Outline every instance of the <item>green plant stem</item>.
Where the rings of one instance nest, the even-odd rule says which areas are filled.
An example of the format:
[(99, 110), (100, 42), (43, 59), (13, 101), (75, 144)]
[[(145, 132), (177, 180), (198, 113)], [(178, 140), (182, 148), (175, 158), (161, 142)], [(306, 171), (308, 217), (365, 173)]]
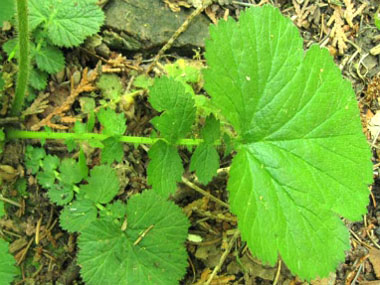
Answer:
[[(103, 134), (89, 133), (68, 133), (46, 132), (39, 132), (27, 131), (12, 129), (6, 130), (6, 139), (60, 139), (64, 140), (68, 139), (79, 140), (99, 140), (101, 141), (111, 137)], [(162, 138), (137, 137), (135, 136), (121, 136), (117, 139), (121, 142), (136, 144), (147, 144), (151, 145)], [(181, 139), (175, 144), (187, 146), (198, 145), (204, 140), (198, 139)], [(216, 141), (214, 145), (219, 145), (221, 141)]]
[(29, 69), (29, 51), (28, 18), (27, 8), (28, 6), (28, 0), (17, 0), (16, 3), (17, 10), (18, 30), (19, 57), (18, 60), (18, 73), (15, 94), (15, 96), (11, 110), (11, 115), (15, 116), (19, 115), (22, 109), (24, 102), (25, 95), (28, 81)]

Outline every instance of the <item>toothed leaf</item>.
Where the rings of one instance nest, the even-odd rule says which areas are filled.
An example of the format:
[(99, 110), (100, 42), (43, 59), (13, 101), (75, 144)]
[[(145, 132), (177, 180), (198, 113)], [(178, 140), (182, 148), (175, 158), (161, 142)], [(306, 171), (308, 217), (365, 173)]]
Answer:
[(2, 239), (0, 239), (0, 284), (11, 284), (11, 283), (18, 272), (18, 270), (15, 266), (15, 260), (13, 256), (9, 253), (8, 246), (9, 246), (7, 242)]
[[(103, 284), (160, 284), (165, 285), (178, 284), (185, 274), (187, 265), (187, 255), (184, 245), (189, 225), (187, 218), (179, 207), (156, 194), (153, 189), (131, 197), (128, 202), (127, 207), (128, 226), (124, 232), (122, 228), (122, 221), (116, 223), (111, 219), (103, 218), (92, 223), (82, 231), (78, 243), (79, 247), (78, 262), (81, 266), (81, 275), (86, 284), (92, 285)], [(136, 242), (144, 232), (145, 236), (140, 241)]]
[(80, 232), (84, 229), (91, 224), (91, 222), (95, 221), (97, 217), (97, 208), (91, 200), (85, 199), (79, 199), (70, 204), (71, 205), (66, 205), (60, 215), (60, 223), (61, 227), (71, 233), (76, 232)]
[(61, 181), (69, 185), (79, 183), (84, 178), (84, 174), (81, 168), (81, 165), (76, 161), (74, 159), (68, 158), (69, 159), (65, 159), (61, 162), (60, 169), (59, 167), (61, 177)]
[(117, 114), (114, 110), (110, 109), (101, 109), (97, 114), (98, 119), (101, 124), (104, 128), (102, 133), (107, 135), (114, 136), (119, 136), (124, 134), (126, 130), (126, 121), (125, 117), (123, 113)]
[(119, 181), (115, 170), (107, 165), (103, 165), (99, 166), (95, 166), (90, 172), (90, 176), (87, 180), (89, 184), (81, 185), (80, 189), (89, 197), (89, 199), (96, 203), (107, 203), (111, 201), (115, 197), (119, 190)]
[(104, 163), (112, 163), (115, 161), (120, 163), (124, 155), (123, 144), (113, 137), (111, 137), (107, 139), (102, 141), (102, 142), (104, 146), (102, 150), (101, 158), (101, 162)]
[(54, 74), (60, 71), (64, 68), (65, 62), (65, 60), (62, 51), (55, 47), (49, 46), (45, 46), (47, 47), (42, 47), (39, 52), (35, 54), (35, 58), (38, 68), (50, 74)]
[(152, 146), (148, 153), (150, 160), (147, 171), (148, 177), (148, 183), (153, 186), (154, 190), (164, 197), (168, 197), (168, 195), (174, 193), (177, 187), (176, 185), (181, 179), (182, 174), (184, 170), (182, 165), (182, 161), (175, 146), (168, 145), (164, 140), (159, 140)]
[(195, 171), (199, 181), (204, 184), (209, 183), (214, 175), (216, 175), (217, 171), (219, 167), (219, 156), (214, 146), (206, 143), (201, 143), (196, 149), (193, 154), (191, 158), (190, 170)]
[(82, 43), (85, 39), (87, 37), (97, 33), (104, 20), (104, 15), (100, 7), (96, 5), (94, 1), (82, 0), (77, 1), (67, 0), (48, 0), (44, 1), (34, 0), (29, 0), (29, 14), (30, 28), (32, 30), (41, 24), (45, 24), (47, 27), (47, 34), (52, 43), (58, 46), (70, 47), (77, 46)]
[(339, 216), (354, 220), (360, 220), (368, 203), (368, 186), (372, 181), (371, 153), (362, 132), (356, 98), (349, 82), (343, 79), (339, 69), (326, 49), (314, 45), (305, 53), (303, 49), (303, 42), (296, 27), (274, 7), (253, 7), (240, 15), (239, 23), (233, 20), (221, 21), (210, 29), (211, 38), (206, 44), (206, 57), (209, 67), (204, 73), (206, 90), (212, 98), (213, 103), (232, 124), (239, 136), (241, 144), (231, 166), (228, 186), (231, 209), (237, 216), (242, 237), (247, 243), (253, 255), (272, 265), (281, 257), (292, 272), (307, 280), (318, 276), (325, 277), (344, 260), (345, 250), (349, 249), (349, 234)]
[(169, 141), (171, 143), (173, 143), (180, 139), (185, 137), (190, 131), (195, 118), (196, 109), (194, 100), (189, 92), (188, 93), (182, 83), (172, 78), (163, 77), (155, 80), (154, 85), (150, 88), (149, 101), (151, 104), (157, 111), (162, 112), (161, 116), (156, 117), (152, 120), (152, 124), (160, 131), (162, 137)]

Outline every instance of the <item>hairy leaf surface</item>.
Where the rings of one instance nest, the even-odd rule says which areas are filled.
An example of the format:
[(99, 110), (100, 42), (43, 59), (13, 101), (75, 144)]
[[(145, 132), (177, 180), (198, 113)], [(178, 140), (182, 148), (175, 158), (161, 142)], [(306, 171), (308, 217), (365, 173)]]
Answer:
[(47, 24), (47, 31), (49, 39), (57, 46), (72, 47), (81, 44), (85, 39), (87, 37), (97, 33), (104, 20), (104, 15), (101, 9), (93, 1), (85, 0), (76, 1), (68, 0), (58, 0), (60, 1), (50, 0), (43, 1), (35, 0), (29, 0), (29, 13), (30, 28), (32, 30), (42, 23)]
[(348, 81), (342, 79), (342, 75), (326, 49), (314, 46), (304, 53), (302, 40), (295, 26), (276, 9), (269, 6), (250, 8), (241, 15), (239, 22), (230, 19), (226, 22), (221, 21), (210, 30), (211, 38), (206, 45), (206, 57), (209, 67), (205, 72), (205, 87), (214, 104), (231, 123), (239, 135), (241, 144), (231, 166), (229, 185), (231, 211), (237, 215), (242, 236), (247, 242), (252, 253), (272, 266), (280, 255), (291, 271), (306, 279), (328, 275), (345, 257), (344, 251), (349, 249), (348, 231), (340, 220), (340, 215), (352, 220), (359, 220), (366, 211), (368, 195), (367, 185), (372, 182), (371, 154), (362, 132), (355, 95)]
[[(167, 285), (176, 284), (185, 275), (187, 264), (187, 256), (184, 244), (187, 234), (189, 223), (182, 210), (173, 203), (158, 195), (153, 190), (149, 190), (130, 198), (127, 205), (128, 226), (123, 232), (121, 223), (116, 223), (111, 219), (102, 218), (94, 222), (88, 227), (83, 230), (79, 238), (79, 249), (78, 262), (81, 266), (81, 274), (86, 284), (92, 285), (108, 283), (117, 285), (128, 284), (158, 284)], [(140, 236), (145, 232), (144, 238)]]

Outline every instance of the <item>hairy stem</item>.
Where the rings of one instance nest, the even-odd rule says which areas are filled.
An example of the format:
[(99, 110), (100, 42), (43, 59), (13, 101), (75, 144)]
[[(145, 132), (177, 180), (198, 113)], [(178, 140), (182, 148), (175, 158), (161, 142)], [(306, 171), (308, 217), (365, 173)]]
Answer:
[(23, 105), (28, 81), (29, 69), (29, 53), (28, 20), (28, 12), (27, 14), (28, 0), (16, 0), (18, 28), (18, 44), (19, 48), (18, 69), (18, 73), (16, 87), (15, 96), (11, 110), (11, 115), (16, 116), (20, 114)]
[[(65, 139), (82, 140), (102, 140), (106, 139), (111, 136), (102, 134), (90, 133), (68, 133), (46, 132), (38, 132), (26, 131), (11, 129), (6, 131), (6, 138), (9, 139), (60, 139), (67, 140)], [(138, 137), (134, 136), (121, 136), (117, 139), (121, 142), (136, 144), (153, 144), (161, 138)], [(195, 145), (199, 145), (204, 140), (198, 139), (181, 139), (175, 144), (180, 145), (188, 146)], [(220, 144), (219, 141), (214, 144)]]

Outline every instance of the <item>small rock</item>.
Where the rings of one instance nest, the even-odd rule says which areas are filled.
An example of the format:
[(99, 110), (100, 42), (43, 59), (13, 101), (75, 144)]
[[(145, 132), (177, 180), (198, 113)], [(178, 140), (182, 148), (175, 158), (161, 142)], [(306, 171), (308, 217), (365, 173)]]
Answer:
[[(106, 30), (103, 33), (103, 37), (106, 44), (111, 48), (123, 51), (127, 51), (148, 50), (161, 47), (169, 40), (177, 29), (185, 22), (187, 18), (195, 9), (182, 9), (177, 13), (172, 12), (162, 1), (152, 0), (143, 0), (139, 1), (131, 0), (114, 0), (107, 5), (105, 9), (106, 21), (105, 26)], [(180, 35), (178, 39), (174, 42), (173, 47), (178, 48), (187, 48), (204, 47), (204, 41), (208, 36), (208, 30), (210, 22), (206, 16), (202, 14), (194, 18), (185, 32)]]

